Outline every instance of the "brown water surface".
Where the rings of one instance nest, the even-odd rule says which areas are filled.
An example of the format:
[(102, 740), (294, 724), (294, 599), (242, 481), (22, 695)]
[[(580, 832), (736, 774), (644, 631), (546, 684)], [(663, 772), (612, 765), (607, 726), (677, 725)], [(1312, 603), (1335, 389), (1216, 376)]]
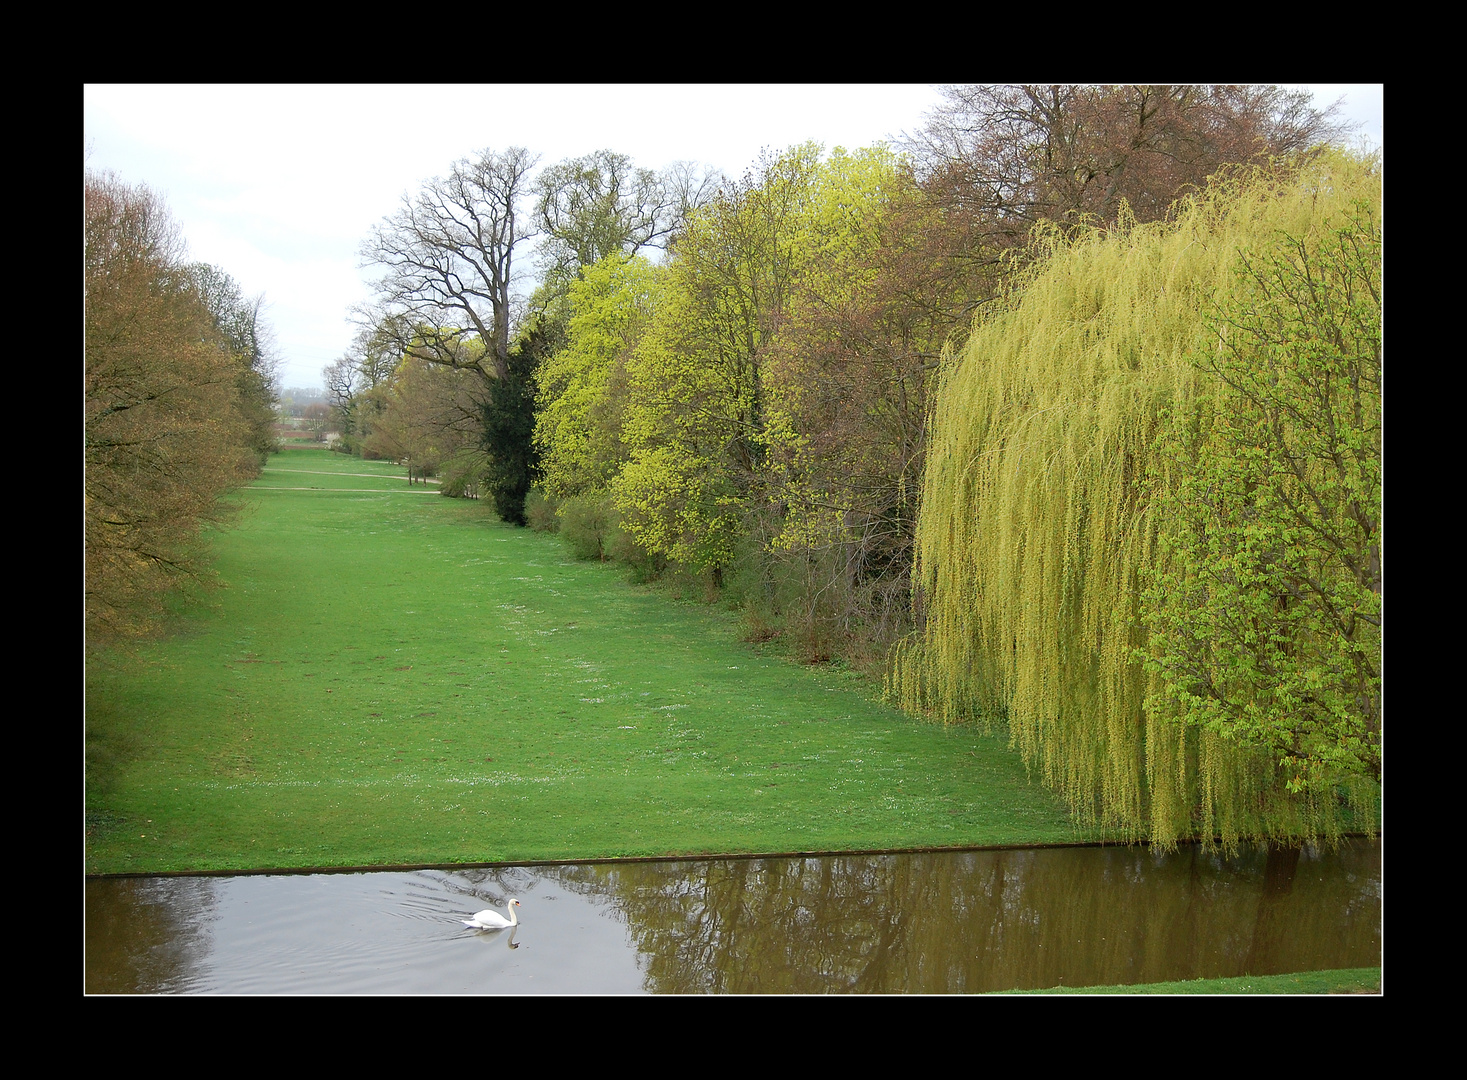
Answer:
[[(1065, 986), (1112, 985), (1379, 965), (1381, 957), (1381, 863), (1379, 842), (1356, 841), (1333, 853), (1251, 851), (1229, 861), (1190, 847), (1166, 857), (1142, 848), (1086, 848), (654, 862), (412, 872), (93, 880), (86, 883), (86, 990), (97, 993), (949, 993)], [(469, 930), (459, 921), (487, 906), (504, 907), (510, 897), (521, 899), (519, 928), (498, 933)]]

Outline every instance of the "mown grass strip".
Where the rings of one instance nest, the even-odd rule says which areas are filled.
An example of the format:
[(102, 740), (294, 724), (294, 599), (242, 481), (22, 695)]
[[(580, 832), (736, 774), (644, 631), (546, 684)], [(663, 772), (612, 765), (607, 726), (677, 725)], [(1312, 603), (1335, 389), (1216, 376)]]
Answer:
[(130, 660), (94, 660), (87, 673), (87, 870), (92, 873), (419, 864), (661, 855), (1070, 842), (1080, 838), (1060, 805), (1027, 776), (1001, 737), (916, 723), (872, 700), (853, 672), (795, 665), (738, 641), (731, 616), (715, 607), (676, 602), (626, 583), (613, 567), (573, 561), (556, 538), (501, 524), (486, 503), (419, 497), (400, 470), (307, 448), (277, 454), (257, 485), (241, 495), (241, 521), (213, 538), (222, 589), (172, 637)]

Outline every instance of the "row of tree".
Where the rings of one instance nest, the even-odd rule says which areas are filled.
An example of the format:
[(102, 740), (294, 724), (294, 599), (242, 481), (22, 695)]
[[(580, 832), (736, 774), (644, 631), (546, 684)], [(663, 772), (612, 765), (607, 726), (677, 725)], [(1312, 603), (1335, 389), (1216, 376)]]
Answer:
[[(1339, 775), (1370, 777), (1377, 764), (1368, 630), (1354, 646), (1353, 696), (1331, 689), (1314, 737), (1299, 729), (1264, 782), (1238, 779), (1257, 764), (1242, 731), (1281, 730), (1276, 714), (1241, 693), (1283, 693), (1279, 710), (1318, 699), (1319, 670), (1289, 663), (1289, 635), (1319, 638), (1324, 611), (1277, 598), (1278, 561), (1250, 570), (1253, 632), (1276, 642), (1266, 661), (1244, 650), (1199, 660), (1213, 631), (1187, 620), (1201, 611), (1238, 622), (1226, 585), (1195, 584), (1221, 529), (1255, 529), (1247, 501), (1199, 517), (1188, 510), (1219, 469), (1251, 496), (1251, 445), (1136, 411), (1136, 399), (1237, 417), (1231, 398), (1164, 394), (1138, 375), (1099, 385), (1089, 371), (1108, 319), (1150, 319), (1144, 288), (1175, 289), (1151, 270), (1129, 305), (1111, 311), (1092, 296), (1110, 274), (1134, 273), (1140, 255), (1087, 277), (1056, 269), (1058, 295), (1090, 298), (1039, 315), (1059, 343), (1036, 359), (1031, 383), (959, 391), (959, 372), (1000, 370), (968, 338), (1025, 340), (1012, 312), (1066, 253), (1103, 240), (1123, 254), (1186, 204), (1226, 217), (1219, 195), (1185, 203), (1228, 164), (1305, 163), (1342, 131), (1305, 96), (1272, 87), (955, 87), (900, 154), (886, 147), (826, 153), (812, 144), (765, 156), (738, 181), (678, 167), (656, 175), (606, 151), (531, 174), (534, 157), (518, 149), (461, 162), (383, 221), (363, 248), (366, 261), (384, 270), (355, 349), (333, 368), (339, 412), (366, 451), (450, 466), (450, 492), (486, 483), (504, 519), (559, 527), (585, 555), (623, 558), (644, 575), (677, 571), (743, 608), (751, 637), (785, 636), (803, 658), (882, 658), (904, 635), (892, 691), (908, 705), (950, 718), (1004, 715), (1022, 747), (1082, 814), (1167, 838), (1197, 822), (1225, 836), (1329, 833), (1339, 815), (1289, 816), (1286, 798), (1257, 813), (1240, 809), (1280, 784), (1285, 795), (1325, 792)], [(1117, 561), (1109, 543), (1140, 543), (1136, 513), (1163, 504), (1178, 531), (1145, 543), (1179, 553), (1169, 561)], [(1023, 484), (1049, 510), (998, 531), (987, 476)], [(542, 284), (520, 309), (511, 292), (513, 256), (529, 236), (542, 238)], [(1091, 400), (1123, 435), (1107, 443), (1060, 402)], [(1166, 758), (1145, 709), (1195, 733)], [(1188, 292), (1189, 309), (1254, 327), (1281, 316), (1205, 306)], [(1353, 753), (1319, 749), (1346, 715), (1358, 723)], [(1142, 371), (1158, 347), (1144, 337), (1121, 349), (1124, 371)], [(1109, 479), (1079, 488), (1059, 449)], [(1239, 387), (1253, 352), (1209, 377)], [(1236, 250), (1203, 235), (1198, 250)], [(1369, 476), (1347, 479), (1368, 502)], [(1207, 460), (1191, 472), (1155, 464)], [(1045, 592), (1023, 575), (1042, 565)], [(987, 603), (1009, 614), (970, 618)], [(1027, 437), (1054, 429), (1054, 447)], [(950, 448), (970, 428), (979, 442)], [(1228, 740), (1250, 752), (1227, 760)], [(1162, 761), (1181, 779), (1167, 788)]]
[[(537, 474), (537, 451), (531, 440), (534, 420), (534, 372), (563, 342), (566, 291), (582, 269), (610, 250), (633, 252), (662, 247), (695, 207), (707, 198), (715, 175), (681, 162), (659, 173), (635, 167), (626, 156), (604, 151), (549, 167), (530, 179), (539, 159), (521, 147), (457, 162), (446, 177), (435, 177), (376, 228), (362, 249), (365, 262), (382, 270), (374, 299), (357, 311), (363, 326), (351, 350), (323, 372), (348, 447), (368, 455), (394, 457), (416, 467), (445, 472), (445, 493), (460, 494), (486, 486), (504, 520), (525, 524), (524, 501)], [(539, 240), (542, 281), (526, 308), (514, 294), (517, 260), (531, 240)]]
[(182, 239), (161, 200), (143, 186), (129, 186), (111, 174), (88, 173), (84, 181), (85, 461), (86, 629), (89, 642), (98, 645), (134, 638), (156, 628), (169, 596), (182, 584), (203, 578), (196, 543), (201, 526), (221, 518), (220, 495), (254, 475), (274, 445), (274, 375), (269, 334), (261, 316), (262, 300), (246, 298), (235, 281), (217, 267), (187, 261)]
[(537, 440), (543, 451), (545, 493), (576, 508), (599, 503), (641, 555), (692, 571), (742, 603), (755, 633), (789, 633), (807, 659), (824, 659), (880, 624), (888, 634), (904, 618), (908, 544), (922, 462), (928, 374), (980, 285), (940, 251), (952, 237), (939, 209), (926, 200), (909, 165), (886, 148), (828, 155), (811, 143), (762, 161), (689, 221), (664, 264), (618, 253), (588, 269), (571, 290), (566, 346), (541, 372)]
[[(925, 452), (928, 393), (942, 353), (1023, 264), (1036, 222), (1112, 221), (1124, 205), (1133, 220), (1152, 220), (1223, 164), (1301, 151), (1338, 132), (1306, 95), (1268, 87), (956, 86), (901, 156), (881, 148), (829, 157), (809, 145), (764, 160), (737, 182), (680, 164), (657, 175), (608, 150), (548, 167), (532, 179), (535, 156), (519, 148), (459, 162), (387, 217), (363, 246), (364, 261), (383, 270), (354, 349), (325, 373), (349, 446), (447, 471), (445, 491), (471, 490), (473, 476), (498, 470), (496, 504), (507, 521), (526, 521), (523, 496), (537, 479), (562, 520), (589, 523), (597, 551), (619, 550), (643, 567), (680, 566), (738, 594), (755, 633), (790, 633), (810, 659), (845, 650), (877, 655), (909, 625), (911, 544)], [(525, 310), (517, 310), (511, 285), (522, 244), (540, 240), (542, 283)], [(507, 418), (535, 399), (535, 438)], [(535, 345), (510, 374), (511, 341), (519, 334)]]

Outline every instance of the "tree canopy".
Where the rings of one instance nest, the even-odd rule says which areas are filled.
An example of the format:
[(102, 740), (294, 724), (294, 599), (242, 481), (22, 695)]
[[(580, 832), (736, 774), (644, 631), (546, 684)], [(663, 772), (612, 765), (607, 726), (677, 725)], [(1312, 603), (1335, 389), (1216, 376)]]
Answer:
[[(1371, 220), (1377, 220), (1381, 182), (1373, 162), (1331, 153), (1297, 168), (1224, 171), (1165, 222), (1039, 235), (1035, 265), (973, 334), (942, 380), (918, 526), (916, 575), (925, 603), (925, 626), (898, 654), (891, 690), (902, 703), (949, 720), (1003, 720), (1019, 748), (1082, 817), (1166, 844), (1196, 829), (1230, 847), (1246, 836), (1296, 840), (1337, 835), (1347, 814), (1335, 791), (1346, 791), (1360, 822), (1372, 822), (1378, 632), (1379, 292)], [(1282, 716), (1294, 717), (1281, 738), (1261, 733)], [(1225, 621), (1232, 636), (1209, 643), (1211, 627)], [(1311, 386), (1290, 412), (1284, 400)]]
[[(1006, 722), (1018, 748), (1081, 818), (1166, 844), (1197, 831), (1231, 848), (1243, 837), (1331, 838), (1348, 822), (1370, 826), (1379, 771), (1379, 164), (1328, 148), (1346, 132), (1330, 110), (1280, 86), (956, 86), (902, 151), (798, 146), (765, 155), (737, 181), (678, 165), (657, 175), (608, 150), (561, 162), (527, 185), (526, 151), (462, 162), (376, 230), (367, 258), (387, 268), (372, 315), (392, 355), (475, 376), (482, 465), (504, 520), (526, 521), (525, 489), (539, 482), (538, 520), (565, 522), (577, 550), (687, 576), (741, 607), (751, 639), (784, 635), (801, 659), (888, 657), (892, 698), (941, 719)], [(541, 233), (544, 278), (523, 312), (509, 302), (509, 252), (526, 234), (521, 219)], [(428, 383), (398, 366), (387, 408), (403, 409)], [(519, 214), (518, 195), (535, 195), (534, 216)], [(499, 224), (471, 236), (470, 218)]]
[(263, 295), (246, 299), (238, 283), (223, 268), (196, 262), (188, 268), (196, 292), (212, 318), (217, 332), (236, 360), (236, 385), (239, 409), (248, 426), (250, 445), (261, 465), (275, 448), (276, 359), (273, 335), (263, 316), (265, 303)]
[(1315, 108), (1308, 92), (1269, 85), (1131, 85), (975, 84), (944, 87), (944, 100), (909, 143), (933, 190), (977, 220), (988, 237), (1006, 246), (1025, 244), (1030, 228), (1042, 221), (1068, 224), (1115, 221), (1123, 202), (1132, 221), (1162, 220), (1175, 199), (1202, 186), (1220, 167), (1300, 154), (1338, 140), (1345, 130), (1332, 107)]
[(686, 163), (675, 163), (661, 173), (635, 165), (630, 157), (610, 150), (602, 150), (543, 169), (535, 183), (537, 199), (536, 216), (543, 235), (542, 255), (546, 279), (567, 282), (583, 270), (617, 252), (632, 257), (646, 249), (663, 248), (683, 226), (689, 214), (708, 201), (721, 178), (712, 170), (698, 170)]
[(91, 644), (130, 639), (157, 629), (169, 595), (178, 585), (205, 577), (196, 542), (202, 525), (225, 515), (218, 498), (256, 473), (260, 462), (259, 412), (273, 398), (259, 340), (258, 304), (242, 302), (232, 281), (221, 271), (187, 264), (182, 240), (162, 201), (145, 187), (127, 185), (113, 175), (88, 173), (84, 181), (85, 457), (86, 627)]
[[(378, 333), (395, 333), (398, 354), (415, 356), (429, 362), (479, 371), (486, 380), (504, 376), (508, 362), (512, 317), (511, 293), (516, 249), (535, 233), (521, 206), (537, 156), (514, 146), (503, 152), (486, 151), (455, 163), (447, 176), (426, 182), (417, 196), (404, 196), (400, 208), (374, 228), (362, 250), (363, 264), (384, 269), (376, 285), (377, 299), (367, 318)], [(482, 344), (480, 349), (465, 348), (473, 338)]]
[(582, 276), (570, 284), (568, 296), (567, 344), (546, 360), (539, 371), (535, 439), (541, 455), (545, 491), (555, 499), (565, 499), (605, 489), (628, 457), (621, 436), (622, 411), (617, 388), (625, 383), (627, 361), (642, 338), (658, 305), (667, 271), (639, 256), (628, 256), (618, 251), (585, 268)]
[(1381, 479), (1381, 232), (1374, 202), (1360, 195), (1317, 218), (1306, 233), (1267, 236), (1237, 253), (1230, 290), (1213, 294), (1202, 313), (1212, 345), (1192, 354), (1202, 378), (1195, 400), (1178, 409), (1158, 445), (1157, 503), (1161, 550), (1142, 596), (1144, 619), (1151, 632), (1147, 667), (1161, 678), (1145, 703), (1149, 716), (1183, 724), (1266, 754), (1284, 771), (1289, 792), (1327, 791), (1343, 775), (1380, 779)]

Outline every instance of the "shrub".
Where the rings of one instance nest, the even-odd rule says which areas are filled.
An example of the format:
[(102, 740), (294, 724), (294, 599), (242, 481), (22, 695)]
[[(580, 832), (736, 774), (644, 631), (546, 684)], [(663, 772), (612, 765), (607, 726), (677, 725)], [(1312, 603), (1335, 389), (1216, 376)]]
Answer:
[(540, 487), (535, 487), (526, 495), (525, 512), (530, 528), (538, 532), (559, 533), (562, 521), (558, 515), (559, 503), (548, 498)]
[(486, 463), (486, 456), (478, 449), (461, 450), (444, 462), (436, 463), (436, 470), (441, 473), (440, 494), (454, 498), (478, 498)]
[(609, 549), (609, 542), (616, 527), (618, 517), (607, 493), (593, 493), (564, 500), (557, 511), (560, 521), (560, 533), (578, 559), (605, 561), (613, 557)]
[(642, 585), (657, 580), (666, 573), (669, 565), (665, 556), (650, 550), (639, 542), (633, 535), (621, 527), (618, 519), (614, 524), (606, 545), (607, 557), (629, 568), (631, 580)]

